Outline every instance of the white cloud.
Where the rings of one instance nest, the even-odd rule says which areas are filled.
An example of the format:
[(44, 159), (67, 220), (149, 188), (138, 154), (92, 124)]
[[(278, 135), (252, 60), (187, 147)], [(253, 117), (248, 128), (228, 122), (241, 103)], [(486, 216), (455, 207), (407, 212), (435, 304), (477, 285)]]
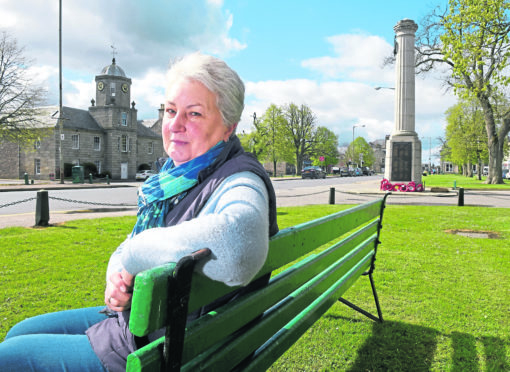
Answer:
[(63, 99), (64, 105), (77, 108), (86, 109), (91, 105), (91, 99), (94, 98), (95, 100), (95, 84), (93, 80), (88, 82), (82, 81), (72, 81), (68, 83), (72, 86), (72, 90), (67, 90), (69, 91), (63, 93)]
[[(321, 72), (324, 77), (323, 81), (318, 81), (303, 79), (297, 80), (248, 82), (246, 112), (241, 123), (240, 129), (249, 130), (253, 120), (251, 116), (255, 110), (259, 118), (271, 103), (282, 105), (292, 103), (308, 105), (317, 116), (318, 124), (327, 127), (339, 135), (340, 143), (352, 141), (352, 125), (366, 125), (356, 129), (356, 135), (361, 135), (370, 141), (381, 139), (392, 132), (394, 125), (394, 107), (395, 91), (387, 89), (374, 90), (375, 86), (382, 85), (393, 88), (395, 81), (394, 65), (382, 68), (382, 61), (391, 51), (391, 46), (378, 36), (350, 35), (336, 35), (328, 39), (333, 44), (335, 56), (324, 56), (303, 61), (302, 66)], [(452, 92), (445, 92), (439, 79), (433, 75), (429, 75), (424, 79), (416, 77), (415, 129), (420, 137), (436, 137), (444, 135), (444, 111), (456, 102)]]
[[(231, 52), (243, 49), (246, 45), (229, 35), (234, 16), (224, 9), (222, 0), (197, 0), (192, 2), (185, 0), (151, 0), (143, 2), (132, 0), (89, 1), (67, 0), (63, 2), (62, 41), (62, 56), (65, 104), (77, 107), (87, 107), (92, 97), (93, 83), (86, 89), (87, 81), (99, 73), (104, 66), (110, 64), (112, 56), (111, 44), (115, 46), (117, 63), (133, 81), (139, 110), (141, 104), (157, 98), (158, 83), (149, 77), (154, 74), (163, 74), (172, 58), (197, 50), (224, 57)], [(58, 100), (58, 51), (58, 1), (29, 0), (7, 1), (3, 0), (0, 28), (7, 31), (18, 40), (18, 44), (25, 47), (26, 57), (35, 58), (36, 67), (52, 72), (42, 84), (48, 87), (48, 104), (55, 104)], [(148, 78), (155, 87), (145, 87)], [(156, 108), (160, 102), (149, 102)]]
[(384, 69), (382, 65), (384, 58), (391, 54), (392, 46), (379, 36), (355, 34), (347, 34), (328, 37), (327, 40), (332, 46), (336, 56), (325, 56), (308, 59), (302, 62), (303, 67), (319, 72), (327, 78), (341, 78), (365, 81), (387, 82), (392, 81), (393, 75), (390, 69)]

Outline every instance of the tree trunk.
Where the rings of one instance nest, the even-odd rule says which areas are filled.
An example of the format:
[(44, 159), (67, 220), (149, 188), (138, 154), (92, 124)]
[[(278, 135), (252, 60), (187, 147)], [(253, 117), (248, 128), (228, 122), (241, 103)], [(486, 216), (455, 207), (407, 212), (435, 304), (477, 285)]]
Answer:
[(489, 171), (485, 183), (488, 184), (503, 184), (502, 173), (503, 149), (503, 145), (510, 128), (510, 119), (508, 114), (503, 120), (503, 121), (498, 134), (497, 132), (492, 105), (490, 103), (488, 98), (481, 93), (478, 97), (483, 109), (485, 125), (488, 138), (489, 162)]
[(296, 166), (297, 164), (296, 171), (296, 175), (301, 175), (301, 171), (303, 163), (303, 158), (299, 152), (297, 150), (296, 153)]

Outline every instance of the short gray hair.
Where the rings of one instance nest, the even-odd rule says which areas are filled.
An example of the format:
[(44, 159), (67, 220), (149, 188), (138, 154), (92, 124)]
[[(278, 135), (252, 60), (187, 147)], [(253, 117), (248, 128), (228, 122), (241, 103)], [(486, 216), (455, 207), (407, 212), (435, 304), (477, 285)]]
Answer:
[(229, 67), (225, 62), (217, 58), (196, 52), (188, 55), (173, 64), (170, 68), (167, 74), (167, 88), (181, 79), (197, 81), (201, 83), (217, 96), (217, 105), (222, 116), (224, 125), (230, 128), (239, 122), (244, 108), (244, 95), (245, 89), (244, 84), (236, 72)]

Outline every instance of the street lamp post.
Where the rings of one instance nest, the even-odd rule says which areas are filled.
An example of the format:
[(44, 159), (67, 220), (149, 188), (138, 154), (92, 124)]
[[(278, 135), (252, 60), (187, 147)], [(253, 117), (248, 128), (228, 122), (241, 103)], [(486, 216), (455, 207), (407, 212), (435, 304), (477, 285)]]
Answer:
[(353, 153), (352, 154), (352, 158), (354, 161), (355, 157), (354, 145), (355, 135), (355, 128), (358, 127), (365, 127), (365, 124), (360, 124), (362, 125), (353, 125), (353, 132), (352, 149)]

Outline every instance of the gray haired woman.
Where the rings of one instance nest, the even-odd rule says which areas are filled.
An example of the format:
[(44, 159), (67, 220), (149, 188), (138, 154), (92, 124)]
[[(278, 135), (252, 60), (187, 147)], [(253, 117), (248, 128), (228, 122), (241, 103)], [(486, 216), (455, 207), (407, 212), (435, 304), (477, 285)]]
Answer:
[[(18, 370), (53, 371), (67, 370), (86, 371), (125, 371), (127, 355), (143, 345), (129, 332), (128, 325), (132, 292), (135, 276), (140, 272), (168, 262), (175, 262), (184, 256), (204, 247), (211, 248), (212, 256), (196, 268), (208, 277), (234, 287), (231, 294), (190, 315), (191, 320), (234, 298), (241, 293), (265, 285), (268, 280), (267, 276), (252, 281), (266, 259), (269, 237), (277, 232), (275, 193), (270, 180), (259, 162), (243, 150), (234, 132), (244, 109), (244, 85), (238, 75), (225, 62), (211, 56), (195, 53), (185, 57), (173, 65), (168, 72), (162, 132), (164, 148), (169, 158), (163, 161), (160, 172), (146, 180), (138, 192), (139, 209), (133, 230), (111, 256), (107, 268), (104, 306), (51, 313), (24, 320), (13, 327), (0, 347), (0, 371)], [(159, 337), (160, 333), (156, 332), (149, 340)]]

